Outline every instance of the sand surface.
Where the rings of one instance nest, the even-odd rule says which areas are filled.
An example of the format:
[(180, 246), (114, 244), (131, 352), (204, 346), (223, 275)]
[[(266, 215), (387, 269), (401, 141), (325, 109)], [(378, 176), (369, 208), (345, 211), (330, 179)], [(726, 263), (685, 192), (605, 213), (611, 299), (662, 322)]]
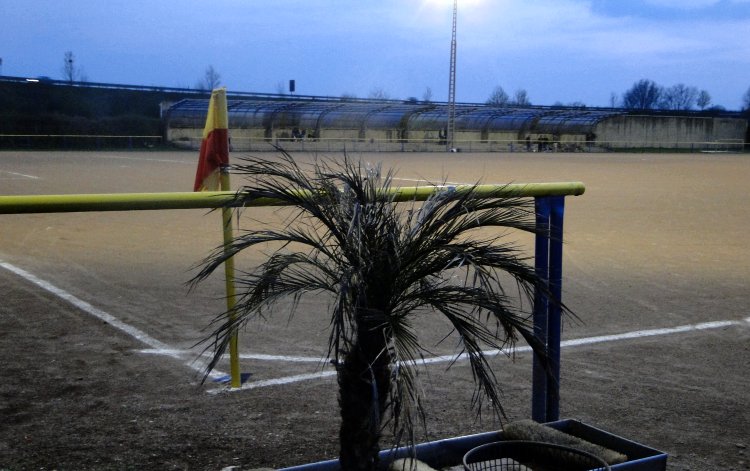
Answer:
[[(336, 381), (330, 376), (230, 393), (211, 394), (219, 385), (201, 384), (195, 342), (205, 336), (211, 319), (222, 310), (223, 281), (217, 276), (190, 293), (186, 286), (201, 261), (221, 240), (219, 214), (198, 210), (140, 212), (0, 215), (0, 375), (0, 469), (220, 469), (228, 465), (281, 467), (333, 457), (337, 454)], [(729, 154), (443, 154), (395, 153), (355, 156), (396, 168), (404, 186), (418, 181), (472, 183), (583, 181), (587, 192), (566, 202), (563, 297), (582, 321), (565, 323), (564, 340), (584, 339), (562, 351), (561, 417), (575, 418), (669, 453), (669, 470), (750, 470), (750, 249), (750, 156)], [(193, 152), (0, 152), (0, 194), (43, 194), (190, 191), (197, 158)], [(293, 320), (283, 311), (268, 322), (251, 325), (241, 340), (242, 364), (252, 383), (329, 370), (315, 359), (323, 356), (328, 333), (324, 299), (304, 300)], [(446, 371), (446, 363), (425, 368), (423, 379), (428, 405), (427, 440), (496, 429), (501, 425), (486, 414), (481, 422), (469, 408), (472, 391), (470, 369), (461, 362)], [(504, 357), (491, 360), (503, 385), (508, 421), (530, 416), (530, 359), (522, 353), (514, 363)], [(434, 318), (422, 320), (427, 344), (435, 354), (451, 354), (454, 345), (434, 344), (439, 335)], [(279, 220), (278, 209), (246, 209), (241, 226)], [(241, 260), (247, 268), (259, 260), (257, 252)], [(310, 362), (290, 362), (288, 356), (311, 358)], [(649, 336), (624, 335), (648, 330)], [(591, 337), (615, 336), (592, 343)]]

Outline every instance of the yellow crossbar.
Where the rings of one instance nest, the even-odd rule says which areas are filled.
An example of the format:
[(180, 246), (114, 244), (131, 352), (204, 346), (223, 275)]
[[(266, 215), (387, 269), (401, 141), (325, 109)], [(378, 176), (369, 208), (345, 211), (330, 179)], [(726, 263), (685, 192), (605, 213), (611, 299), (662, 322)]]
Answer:
[[(16, 195), (0, 196), (0, 214), (15, 214), (69, 212), (156, 210), (178, 209), (222, 208), (225, 247), (231, 242), (231, 211), (226, 207), (237, 198), (237, 192), (227, 191), (208, 192), (132, 193), (102, 194), (32, 195)], [(580, 182), (559, 182), (557, 183), (522, 183), (503, 185), (483, 185), (429, 186), (393, 188), (388, 191), (395, 201), (424, 200), (439, 191), (467, 192), (473, 188), (480, 196), (492, 198), (513, 197), (575, 196), (583, 194), (586, 187)], [(239, 365), (238, 342), (236, 334), (233, 334), (230, 345), (231, 387), (236, 388), (242, 386)], [(232, 312), (234, 308), (235, 294), (233, 279), (233, 261), (230, 257), (226, 262), (227, 300), (228, 311)], [(262, 198), (243, 203), (246, 206), (267, 206), (284, 205), (282, 201), (266, 198)], [(222, 188), (227, 188), (229, 184), (228, 175), (222, 175)]]
[[(33, 195), (20, 195), (0, 196), (0, 214), (107, 211), (160, 210), (175, 209), (220, 208), (231, 202), (236, 196), (236, 192), (224, 191), (211, 192), (127, 193), (103, 194)], [(504, 185), (476, 185), (477, 194), (487, 197), (531, 197), (554, 196), (577, 196), (584, 193), (586, 187), (580, 182), (558, 182), (554, 183), (519, 183)], [(396, 201), (424, 200), (437, 191), (468, 191), (472, 185), (457, 185), (455, 186), (440, 186), (404, 187), (391, 189)], [(282, 204), (278, 201), (269, 199), (256, 199), (245, 206), (272, 206)]]

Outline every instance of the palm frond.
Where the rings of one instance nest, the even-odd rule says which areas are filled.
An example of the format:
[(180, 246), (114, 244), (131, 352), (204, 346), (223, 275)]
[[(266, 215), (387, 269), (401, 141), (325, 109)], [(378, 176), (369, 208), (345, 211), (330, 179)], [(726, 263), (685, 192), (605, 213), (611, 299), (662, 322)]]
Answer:
[[(294, 209), (284, 229), (250, 229), (238, 235), (229, 245), (210, 253), (192, 283), (203, 281), (231, 256), (267, 243), (277, 247), (260, 266), (236, 277), (240, 293), (234, 311), (219, 315), (206, 348), (214, 351), (208, 370), (214, 368), (227, 347), (230, 336), (250, 320), (266, 316), (280, 301), (291, 298), (294, 308), (301, 297), (311, 293), (325, 293), (331, 298), (328, 355), (338, 365), (340, 389), (346, 381), (371, 381), (379, 412), (391, 411), (382, 423), (390, 423), (397, 439), (412, 440), (415, 425), (424, 418), (418, 363), (427, 351), (411, 322), (417, 314), (438, 314), (448, 320), (462, 352), (468, 357), (475, 383), (474, 405), (480, 407), (486, 399), (498, 413), (503, 414), (498, 381), (483, 352), (487, 349), (504, 349), (524, 339), (542, 359), (548, 358), (544, 345), (535, 335), (529, 317), (536, 292), (557, 303), (523, 251), (509, 237), (517, 231), (539, 235), (532, 200), (507, 196), (500, 188), (497, 195), (479, 195), (475, 190), (435, 192), (426, 202), (394, 203), (395, 193), (390, 191), (394, 174), (345, 157), (341, 160), (319, 158), (306, 168), (282, 150), (277, 159), (247, 157), (232, 169), (248, 181), (236, 194), (230, 206), (240, 206), (258, 198), (275, 200)], [(500, 233), (489, 237), (480, 229), (497, 228)], [(387, 384), (375, 384), (387, 372)], [(357, 361), (365, 362), (358, 373)]]

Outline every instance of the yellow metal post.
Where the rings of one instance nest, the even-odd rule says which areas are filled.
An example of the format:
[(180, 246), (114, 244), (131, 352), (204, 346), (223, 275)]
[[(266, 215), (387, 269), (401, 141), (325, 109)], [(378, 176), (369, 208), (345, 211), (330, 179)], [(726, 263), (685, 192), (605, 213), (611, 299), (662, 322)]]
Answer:
[[(236, 294), (234, 280), (234, 260), (231, 256), (225, 262), (226, 294), (226, 299), (227, 311), (232, 322), (236, 321), (235, 305), (236, 307)], [(237, 388), (241, 387), (241, 374), (239, 362), (238, 335), (237, 330), (231, 333), (230, 342), (230, 373), (231, 379), (230, 384), (232, 388)], [(224, 250), (226, 254), (233, 239), (233, 229), (232, 225), (233, 217), (233, 208), (225, 207), (222, 210), (222, 217)], [(229, 191), (231, 187), (228, 167), (221, 168), (220, 178), (222, 191)]]

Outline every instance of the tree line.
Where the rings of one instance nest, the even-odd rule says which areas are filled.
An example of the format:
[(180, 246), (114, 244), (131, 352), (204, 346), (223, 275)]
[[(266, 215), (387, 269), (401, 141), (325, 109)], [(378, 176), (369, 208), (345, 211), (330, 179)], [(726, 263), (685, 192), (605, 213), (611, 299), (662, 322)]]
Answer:
[[(649, 79), (640, 79), (620, 96), (613, 92), (610, 97), (609, 106), (613, 108), (622, 108), (636, 110), (672, 110), (676, 111), (703, 110), (724, 111), (724, 107), (712, 103), (712, 97), (707, 90), (679, 83), (672, 86), (662, 86)], [(485, 103), (492, 106), (532, 106), (528, 92), (524, 89), (517, 89), (511, 97), (501, 86), (496, 86)], [(80, 66), (76, 66), (74, 54), (69, 51), (65, 53), (61, 70), (64, 79), (70, 82), (87, 81), (87, 77)], [(221, 85), (221, 76), (210, 64), (206, 69), (204, 75), (195, 85), (195, 89), (209, 91)], [(376, 88), (369, 95), (369, 99), (388, 99), (392, 98), (381, 88)], [(742, 110), (750, 113), (750, 86), (742, 97)], [(552, 106), (586, 108), (583, 102), (575, 102), (565, 105), (558, 101)], [(422, 102), (432, 102), (432, 90), (427, 86)], [(283, 84), (277, 84), (278, 93), (284, 94)], [(344, 94), (341, 98), (352, 98), (356, 95)], [(407, 101), (419, 101), (414, 97), (410, 97)]]
[(708, 91), (704, 90), (699, 90), (695, 87), (680, 83), (669, 87), (660, 86), (654, 81), (642, 78), (623, 94), (620, 106), (627, 109), (644, 110), (690, 110), (697, 109), (704, 110), (709, 108), (716, 109), (722, 109), (722, 107), (716, 106), (711, 107), (712, 99)]
[[(722, 106), (712, 104), (712, 98), (709, 92), (681, 83), (671, 86), (662, 86), (651, 80), (643, 79), (633, 84), (633, 86), (623, 93), (620, 98), (615, 92), (610, 96), (610, 106), (636, 110), (664, 110), (685, 111), (698, 109), (703, 110), (725, 110)], [(518, 89), (512, 97), (500, 86), (496, 86), (485, 103), (492, 106), (528, 106), (532, 103), (525, 89)], [(742, 110), (750, 112), (750, 87), (742, 97)], [(565, 105), (557, 101), (553, 106), (563, 106), (584, 108), (585, 104), (576, 102)]]

